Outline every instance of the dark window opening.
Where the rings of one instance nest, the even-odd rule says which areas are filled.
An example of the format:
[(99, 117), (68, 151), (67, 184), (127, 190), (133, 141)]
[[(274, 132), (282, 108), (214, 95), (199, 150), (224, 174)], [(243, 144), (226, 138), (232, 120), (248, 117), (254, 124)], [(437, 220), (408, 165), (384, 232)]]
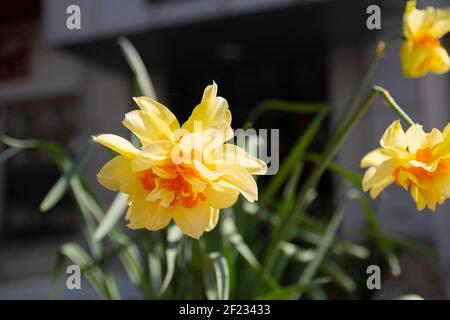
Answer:
[[(71, 233), (75, 231), (77, 226), (77, 211), (70, 197), (66, 195), (59, 204), (46, 213), (39, 212), (39, 206), (43, 198), (60, 176), (57, 166), (49, 153), (38, 149), (28, 149), (20, 152), (7, 161), (5, 171), (5, 212), (3, 216), (5, 228), (3, 238), (9, 240), (18, 239), (22, 240)], [(28, 139), (52, 140), (64, 146), (69, 146), (73, 144), (75, 100), (73, 97), (63, 97), (40, 100), (41, 101), (12, 105), (5, 107), (5, 133), (13, 138)], [(15, 119), (9, 122), (8, 119)]]

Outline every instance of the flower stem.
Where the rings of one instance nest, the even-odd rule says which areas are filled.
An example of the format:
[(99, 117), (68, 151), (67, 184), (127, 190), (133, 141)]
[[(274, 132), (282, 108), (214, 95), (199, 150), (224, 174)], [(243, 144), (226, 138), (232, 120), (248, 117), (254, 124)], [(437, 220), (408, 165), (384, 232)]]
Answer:
[[(307, 196), (310, 190), (316, 187), (320, 180), (324, 172), (351, 130), (372, 103), (377, 94), (381, 93), (378, 87), (372, 88), (363, 102), (358, 104), (362, 96), (372, 80), (375, 69), (384, 54), (391, 45), (404, 36), (401, 34), (396, 34), (384, 42), (380, 42), (360, 82), (346, 106), (345, 110), (337, 123), (339, 124), (335, 134), (332, 137), (326, 146), (322, 157), (322, 161), (317, 164), (298, 193), (297, 201), (294, 207), (280, 222), (281, 223), (276, 226), (262, 260), (262, 265), (261, 272), (265, 275), (270, 274), (272, 268), (278, 254), (278, 248), (280, 243), (292, 236), (292, 230), (296, 228), (300, 222), (305, 212), (307, 205)], [(386, 95), (382, 95), (395, 110), (402, 110), (393, 100), (388, 101)]]
[(279, 243), (290, 236), (291, 229), (297, 226), (303, 216), (306, 205), (307, 195), (310, 189), (315, 188), (324, 172), (350, 130), (367, 109), (377, 94), (377, 90), (373, 88), (369, 93), (367, 97), (357, 110), (358, 102), (371, 81), (375, 70), (379, 62), (389, 47), (398, 40), (402, 38), (404, 34), (395, 34), (385, 42), (380, 42), (361, 80), (355, 90), (346, 106), (344, 111), (338, 122), (339, 124), (335, 134), (326, 146), (323, 156), (323, 160), (315, 166), (312, 172), (299, 192), (297, 202), (293, 210), (289, 212), (286, 216), (275, 229), (263, 258), (262, 263), (262, 272), (266, 274), (270, 273), (278, 252)]
[(401, 33), (398, 33), (391, 36), (386, 42), (382, 41), (379, 42), (375, 51), (362, 77), (362, 78), (344, 109), (344, 111), (341, 116), (337, 123), (343, 123), (349, 120), (348, 119), (358, 106), (358, 102), (361, 98), (364, 93), (367, 89), (372, 79), (378, 63), (393, 43), (401, 39), (405, 36)]
[(398, 115), (398, 116), (410, 126), (414, 125), (415, 123), (409, 116), (395, 101), (392, 97), (387, 90), (379, 86), (374, 86), (373, 88), (377, 93), (381, 95), (388, 104)]
[(326, 146), (322, 157), (322, 161), (315, 166), (298, 193), (297, 201), (294, 207), (275, 228), (274, 232), (271, 238), (263, 259), (263, 266), (262, 271), (266, 274), (270, 272), (278, 254), (279, 243), (292, 236), (292, 232), (298, 225), (303, 217), (306, 209), (308, 190), (315, 188), (319, 182), (324, 172), (348, 135), (352, 129), (369, 107), (378, 93), (374, 87), (369, 93), (358, 109), (350, 116), (346, 122), (341, 124)]
[(270, 242), (263, 260), (263, 267), (262, 269), (264, 273), (269, 273), (277, 256), (279, 243), (291, 236), (291, 232), (300, 222), (304, 215), (307, 204), (307, 195), (309, 191), (317, 186), (324, 172), (355, 124), (356, 124), (372, 103), (377, 95), (381, 95), (389, 105), (400, 117), (404, 121), (411, 126), (415, 123), (392, 98), (387, 90), (379, 86), (374, 86), (369, 93), (363, 102), (353, 115), (344, 123), (339, 127), (326, 146), (322, 157), (322, 161), (316, 165), (303, 186), (300, 190), (297, 199), (294, 209), (290, 211), (276, 228)]

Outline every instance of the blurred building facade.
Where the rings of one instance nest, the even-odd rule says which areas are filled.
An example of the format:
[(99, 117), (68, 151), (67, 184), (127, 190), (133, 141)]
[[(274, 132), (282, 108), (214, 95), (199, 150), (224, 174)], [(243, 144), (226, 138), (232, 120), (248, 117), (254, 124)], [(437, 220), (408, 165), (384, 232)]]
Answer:
[[(186, 117), (199, 99), (202, 88), (213, 80), (218, 82), (220, 91), (229, 101), (236, 123), (242, 123), (251, 107), (262, 100), (271, 98), (295, 101), (327, 102), (332, 110), (330, 127), (334, 125), (379, 40), (387, 38), (400, 30), (404, 2), (343, 0), (80, 0), (43, 0), (30, 2), (29, 13), (20, 11), (20, 5), (13, 5), (0, 22), (0, 97), (1, 131), (19, 138), (57, 139), (75, 153), (93, 133), (110, 132), (125, 135), (126, 131), (119, 126), (124, 113), (132, 107), (133, 82), (116, 42), (118, 36), (127, 36), (141, 53), (154, 81), (160, 100), (174, 107), (176, 113)], [(56, 248), (67, 239), (81, 238), (76, 223), (76, 213), (69, 199), (52, 213), (53, 218), (43, 218), (37, 210), (40, 201), (57, 177), (57, 172), (51, 171), (50, 160), (45, 155), (28, 153), (0, 168), (0, 297), (41, 297), (49, 287), (34, 278), (49, 279)], [(429, 76), (415, 81), (402, 78), (397, 45), (384, 58), (375, 77), (375, 83), (388, 88), (397, 101), (429, 129), (433, 126), (443, 128), (448, 121), (449, 76)], [(450, 247), (448, 205), (444, 206), (435, 214), (417, 213), (409, 196), (401, 190), (391, 188), (387, 201), (380, 201), (377, 209), (386, 231), (422, 240), (438, 247), (443, 259), (437, 270), (450, 279)], [(339, 162), (357, 171), (361, 156), (377, 146), (378, 140), (384, 130), (396, 117), (379, 100), (369, 111), (351, 135), (338, 156)], [(298, 135), (307, 123), (302, 119), (274, 115), (267, 126), (283, 123), (281, 138)], [(357, 238), (363, 226), (363, 215), (355, 205), (347, 216), (342, 231)], [(382, 30), (368, 30), (366, 26), (366, 7), (373, 2), (380, 6), (382, 14)], [(86, 169), (86, 173), (95, 184), (95, 174), (108, 155), (97, 148)], [(81, 29), (70, 30), (67, 26), (67, 8), (74, 3), (81, 9)], [(333, 196), (339, 198), (345, 187), (335, 180)], [(446, 1), (422, 1), (424, 5), (446, 5)], [(111, 199), (111, 194), (99, 188), (106, 200)], [(325, 128), (320, 134), (324, 140), (329, 131)], [(32, 195), (36, 197), (34, 202), (24, 200)], [(32, 156), (33, 166), (26, 171)], [(21, 286), (13, 285), (20, 280)]]

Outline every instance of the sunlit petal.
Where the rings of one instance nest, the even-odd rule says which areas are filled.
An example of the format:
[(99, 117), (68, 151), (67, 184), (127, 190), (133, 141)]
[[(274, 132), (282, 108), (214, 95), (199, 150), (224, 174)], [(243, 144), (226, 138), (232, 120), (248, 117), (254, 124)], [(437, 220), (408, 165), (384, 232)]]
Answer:
[(173, 218), (176, 223), (183, 233), (195, 239), (199, 239), (202, 234), (206, 231), (210, 224), (211, 214), (211, 207), (204, 205), (199, 205), (192, 208), (185, 208), (181, 206), (173, 208)]
[(130, 142), (123, 138), (119, 136), (112, 134), (103, 134), (92, 138), (97, 142), (101, 144), (118, 153), (128, 158), (130, 158), (139, 151), (139, 150), (134, 147)]

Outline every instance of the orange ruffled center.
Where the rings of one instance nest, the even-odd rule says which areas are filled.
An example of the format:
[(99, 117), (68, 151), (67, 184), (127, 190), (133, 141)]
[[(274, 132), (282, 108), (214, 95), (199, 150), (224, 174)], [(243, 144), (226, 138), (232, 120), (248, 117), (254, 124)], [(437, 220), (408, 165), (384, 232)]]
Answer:
[[(400, 185), (402, 184), (400, 177), (400, 172), (403, 171), (407, 172), (411, 174), (419, 179), (427, 179), (432, 177), (438, 174), (444, 173), (446, 174), (450, 173), (450, 158), (445, 160), (440, 160), (436, 170), (432, 171), (429, 171), (421, 167), (409, 167), (399, 166), (394, 170), (393, 174), (395, 178), (395, 182)], [(433, 152), (431, 148), (426, 148), (422, 149), (417, 149), (414, 159), (422, 163), (429, 163), (433, 161), (434, 157)]]
[(436, 38), (428, 34), (425, 34), (413, 40), (415, 46), (428, 47), (440, 47), (441, 45), (439, 39)]
[(207, 197), (205, 193), (194, 191), (191, 183), (186, 180), (183, 175), (187, 178), (191, 178), (199, 180), (200, 178), (199, 174), (195, 171), (191, 169), (180, 169), (176, 167), (171, 168), (165, 168), (166, 171), (172, 173), (182, 170), (182, 174), (177, 173), (175, 178), (166, 179), (154, 174), (151, 169), (144, 171), (140, 178), (141, 184), (144, 189), (151, 192), (158, 188), (173, 192), (174, 196), (172, 201), (170, 202), (170, 206), (182, 205), (185, 208), (192, 208), (198, 205), (199, 201), (206, 201)]

